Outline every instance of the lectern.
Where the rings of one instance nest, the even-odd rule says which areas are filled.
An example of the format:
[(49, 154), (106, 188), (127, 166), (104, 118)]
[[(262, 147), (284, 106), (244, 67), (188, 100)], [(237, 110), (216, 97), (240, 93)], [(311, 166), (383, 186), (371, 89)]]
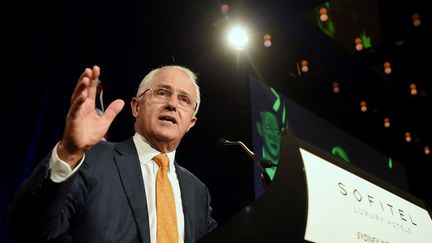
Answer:
[(239, 211), (229, 220), (201, 239), (199, 243), (216, 242), (342, 242), (400, 243), (413, 242), (432, 242), (432, 226), (431, 211), (426, 202), (407, 193), (360, 169), (301, 139), (291, 133), (285, 128), (282, 132), (281, 150), (277, 173), (272, 183), (262, 195)]

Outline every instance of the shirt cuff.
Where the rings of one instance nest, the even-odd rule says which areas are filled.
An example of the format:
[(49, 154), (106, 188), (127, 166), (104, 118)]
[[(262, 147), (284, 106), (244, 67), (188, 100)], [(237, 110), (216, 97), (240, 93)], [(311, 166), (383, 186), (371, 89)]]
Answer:
[(58, 183), (65, 181), (67, 179), (78, 171), (78, 170), (85, 158), (85, 154), (77, 166), (76, 166), (73, 171), (70, 166), (64, 161), (59, 158), (57, 152), (57, 147), (59, 143), (57, 143), (53, 149), (49, 163), (50, 171), (50, 178), (53, 182)]

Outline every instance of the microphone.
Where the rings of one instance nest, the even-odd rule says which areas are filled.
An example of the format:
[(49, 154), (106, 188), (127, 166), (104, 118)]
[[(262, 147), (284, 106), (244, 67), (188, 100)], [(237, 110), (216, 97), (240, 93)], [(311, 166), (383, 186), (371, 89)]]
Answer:
[(245, 145), (240, 141), (231, 141), (224, 138), (220, 138), (219, 140), (218, 138), (217, 144), (222, 147), (224, 146), (235, 145), (239, 145), (253, 160), (257, 162), (260, 167), (265, 168), (277, 167), (277, 165), (270, 161), (265, 159), (258, 159), (252, 151)]

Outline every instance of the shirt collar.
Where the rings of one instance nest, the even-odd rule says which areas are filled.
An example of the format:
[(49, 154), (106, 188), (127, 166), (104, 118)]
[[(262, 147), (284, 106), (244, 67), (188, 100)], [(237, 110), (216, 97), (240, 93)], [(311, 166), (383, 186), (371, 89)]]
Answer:
[[(140, 163), (144, 165), (149, 163), (152, 162), (152, 158), (161, 152), (153, 148), (146, 139), (146, 138), (141, 135), (137, 133), (135, 133), (133, 137), (133, 140), (135, 144), (140, 162)], [(167, 153), (167, 155), (169, 159), (169, 171), (175, 171), (174, 167), (174, 163), (175, 155), (176, 150)]]

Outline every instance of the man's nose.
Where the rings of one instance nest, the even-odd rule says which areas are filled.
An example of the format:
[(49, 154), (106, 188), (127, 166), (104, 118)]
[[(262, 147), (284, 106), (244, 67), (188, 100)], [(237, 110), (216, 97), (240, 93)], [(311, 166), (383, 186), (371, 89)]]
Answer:
[(171, 107), (177, 108), (179, 103), (179, 101), (176, 95), (172, 95), (169, 99), (167, 104)]

